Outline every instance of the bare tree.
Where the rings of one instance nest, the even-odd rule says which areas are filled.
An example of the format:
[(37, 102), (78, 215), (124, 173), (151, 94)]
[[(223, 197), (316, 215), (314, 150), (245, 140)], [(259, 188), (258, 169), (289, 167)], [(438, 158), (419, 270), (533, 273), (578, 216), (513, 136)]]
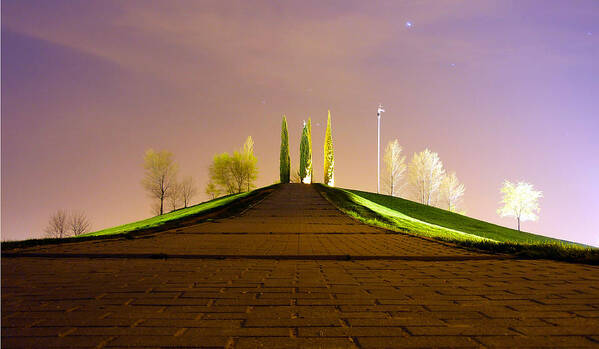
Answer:
[(142, 181), (142, 185), (148, 192), (151, 197), (159, 200), (160, 205), (158, 211), (160, 215), (164, 213), (164, 201), (171, 193), (176, 183), (176, 177), (178, 170), (178, 165), (174, 162), (172, 153), (167, 151), (155, 152), (152, 148), (145, 152), (144, 163), (145, 175)]
[(437, 199), (440, 185), (444, 178), (445, 174), (442, 163), (437, 154), (427, 149), (423, 151), (415, 154), (410, 163), (408, 171), (408, 178), (416, 198), (421, 204), (431, 205), (435, 203)]
[(160, 215), (160, 208), (161, 210), (160, 203), (157, 201), (155, 201), (151, 203), (151, 205), (150, 210), (153, 215)]
[(401, 156), (402, 149), (397, 139), (389, 142), (386, 148), (384, 156), (385, 168), (383, 175), (383, 179), (384, 191), (389, 195), (398, 196), (403, 186), (400, 183), (406, 169), (405, 156)]
[(180, 195), (183, 206), (185, 209), (191, 202), (191, 201), (196, 194), (197, 191), (192, 177), (190, 176), (185, 178), (184, 178), (180, 184)]
[(181, 199), (181, 183), (175, 183), (171, 186), (171, 190), (167, 197), (167, 201), (172, 212), (173, 211), (174, 211), (180, 207)]
[(441, 184), (440, 190), (442, 198), (447, 205), (447, 210), (454, 212), (458, 212), (458, 205), (465, 191), (464, 185), (460, 183), (455, 172), (453, 172), (449, 175), (445, 176)]
[(63, 210), (58, 210), (51, 216), (48, 225), (45, 230), (46, 236), (53, 238), (62, 238), (67, 236), (68, 232), (68, 226), (67, 213)]
[(77, 236), (88, 232), (91, 225), (89, 220), (85, 213), (81, 211), (73, 212), (68, 220), (68, 226), (72, 236)]

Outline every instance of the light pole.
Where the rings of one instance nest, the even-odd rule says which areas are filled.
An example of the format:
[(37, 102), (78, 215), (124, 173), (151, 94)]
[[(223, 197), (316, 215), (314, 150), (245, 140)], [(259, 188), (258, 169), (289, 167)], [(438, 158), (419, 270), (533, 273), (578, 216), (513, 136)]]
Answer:
[(385, 111), (380, 103), (377, 110), (377, 119), (378, 123), (377, 134), (377, 194), (380, 193), (380, 127), (381, 113)]

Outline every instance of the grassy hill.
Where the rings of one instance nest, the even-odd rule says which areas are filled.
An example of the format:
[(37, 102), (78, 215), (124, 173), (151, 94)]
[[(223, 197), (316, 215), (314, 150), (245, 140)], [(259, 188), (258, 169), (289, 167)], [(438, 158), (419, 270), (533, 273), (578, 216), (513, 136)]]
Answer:
[(428, 223), (501, 242), (525, 242), (529, 243), (540, 242), (559, 242), (559, 240), (544, 236), (516, 230), (472, 218), (456, 213), (401, 198), (385, 195), (355, 190), (344, 189), (350, 192), (379, 205), (402, 213), (417, 220)]
[(20, 241), (8, 241), (2, 242), (2, 251), (6, 250), (41, 245), (106, 238), (112, 237), (116, 235), (120, 235), (135, 234), (157, 228), (162, 229), (167, 229), (175, 225), (185, 224), (196, 217), (206, 215), (216, 211), (227, 210), (227, 214), (231, 214), (244, 208), (255, 199), (273, 190), (273, 186), (270, 186), (243, 193), (230, 195), (221, 197), (192, 206), (146, 219), (89, 233), (80, 235), (75, 237), (55, 238), (32, 239)]
[(367, 192), (329, 187), (318, 183), (316, 188), (322, 195), (345, 213), (365, 223), (381, 227), (390, 230), (445, 241), (472, 248), (494, 252), (509, 253), (528, 258), (543, 258), (599, 264), (599, 249), (575, 243), (515, 230), (486, 222), (437, 208), (399, 198)]

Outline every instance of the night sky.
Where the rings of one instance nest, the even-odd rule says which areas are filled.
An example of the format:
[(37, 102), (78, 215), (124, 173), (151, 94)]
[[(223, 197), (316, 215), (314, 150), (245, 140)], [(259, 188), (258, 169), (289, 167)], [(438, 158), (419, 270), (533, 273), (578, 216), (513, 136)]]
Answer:
[(328, 109), (332, 110), (336, 186), (376, 192), (376, 106), (383, 103), (382, 145), (397, 137), (407, 156), (427, 148), (439, 153), (447, 171), (455, 171), (466, 187), (464, 206), (470, 216), (515, 228), (515, 219), (497, 217), (502, 180), (531, 182), (543, 195), (539, 222), (523, 222), (523, 230), (599, 246), (599, 1), (581, 1), (298, 1), (294, 2), (220, 1), (27, 1), (2, 1), (2, 139), (1, 144), (2, 240), (41, 237), (49, 216), (57, 209), (84, 210), (96, 230), (151, 216), (150, 200), (141, 186), (143, 155), (147, 148), (174, 152), (183, 176), (192, 175), (202, 190), (196, 201), (204, 201), (209, 162), (214, 154), (239, 149), (248, 135), (253, 136), (260, 169), (258, 187), (277, 181), (281, 115), (286, 114), (289, 123), (292, 165), (297, 168), (302, 121), (311, 116), (315, 181), (322, 181), (322, 150)]

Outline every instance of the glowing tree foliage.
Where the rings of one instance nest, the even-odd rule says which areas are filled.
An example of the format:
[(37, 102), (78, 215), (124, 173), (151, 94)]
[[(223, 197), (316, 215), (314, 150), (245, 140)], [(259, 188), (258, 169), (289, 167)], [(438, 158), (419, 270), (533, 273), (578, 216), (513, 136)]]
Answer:
[(385, 164), (385, 168), (383, 174), (383, 193), (393, 196), (398, 196), (402, 187), (400, 183), (406, 169), (405, 156), (401, 156), (402, 149), (397, 139), (389, 142), (385, 150), (385, 153), (383, 159)]
[(145, 175), (142, 181), (142, 185), (148, 192), (150, 196), (160, 201), (158, 212), (161, 216), (164, 211), (164, 200), (169, 197), (176, 185), (176, 178), (178, 170), (178, 165), (174, 162), (172, 153), (167, 151), (155, 152), (152, 148), (145, 152), (144, 163)]
[(445, 176), (442, 182), (440, 187), (441, 195), (444, 201), (447, 205), (447, 210), (454, 212), (458, 212), (458, 205), (461, 199), (465, 192), (465, 188), (463, 184), (460, 183), (455, 172), (453, 172), (449, 175)]
[(501, 203), (505, 205), (496, 212), (502, 217), (511, 216), (516, 217), (519, 231), (521, 221), (525, 221), (529, 220), (534, 221), (538, 219), (537, 215), (540, 211), (538, 200), (543, 196), (542, 191), (535, 191), (532, 184), (521, 182), (514, 184), (506, 180), (500, 190), (503, 195)]
[(307, 126), (308, 146), (308, 151), (306, 165), (307, 177), (303, 180), (305, 180), (304, 183), (312, 183), (313, 174), (312, 149), (311, 125), (311, 118), (308, 118)]
[(249, 191), (255, 187), (254, 184), (258, 174), (257, 159), (253, 153), (254, 143), (252, 137), (248, 136), (242, 150), (241, 155), (242, 170), (243, 178), (247, 187), (247, 191)]
[(257, 177), (258, 171), (256, 158), (253, 154), (253, 141), (251, 137), (248, 137), (241, 152), (236, 151), (231, 155), (224, 153), (215, 156), (209, 168), (210, 181), (206, 188), (206, 193), (212, 197), (216, 197), (222, 193), (231, 194), (247, 191), (254, 187), (254, 182)]
[(416, 198), (421, 204), (431, 205), (435, 203), (437, 199), (440, 186), (445, 175), (445, 171), (437, 153), (436, 153), (426, 149), (424, 151), (415, 154), (411, 161), (408, 171), (408, 178), (414, 192)]
[(332, 136), (331, 121), (330, 109), (328, 112), (328, 118), (324, 144), (324, 183), (330, 186), (334, 186), (334, 157)]
[(310, 184), (312, 180), (312, 162), (311, 139), (311, 121), (309, 118), (308, 123), (305, 123), (302, 133), (300, 144), (300, 157), (299, 174), (302, 183)]
[(282, 124), (281, 137), (280, 160), (280, 183), (290, 183), (290, 165), (289, 142), (288, 131), (287, 127), (287, 123), (285, 115), (283, 115)]

